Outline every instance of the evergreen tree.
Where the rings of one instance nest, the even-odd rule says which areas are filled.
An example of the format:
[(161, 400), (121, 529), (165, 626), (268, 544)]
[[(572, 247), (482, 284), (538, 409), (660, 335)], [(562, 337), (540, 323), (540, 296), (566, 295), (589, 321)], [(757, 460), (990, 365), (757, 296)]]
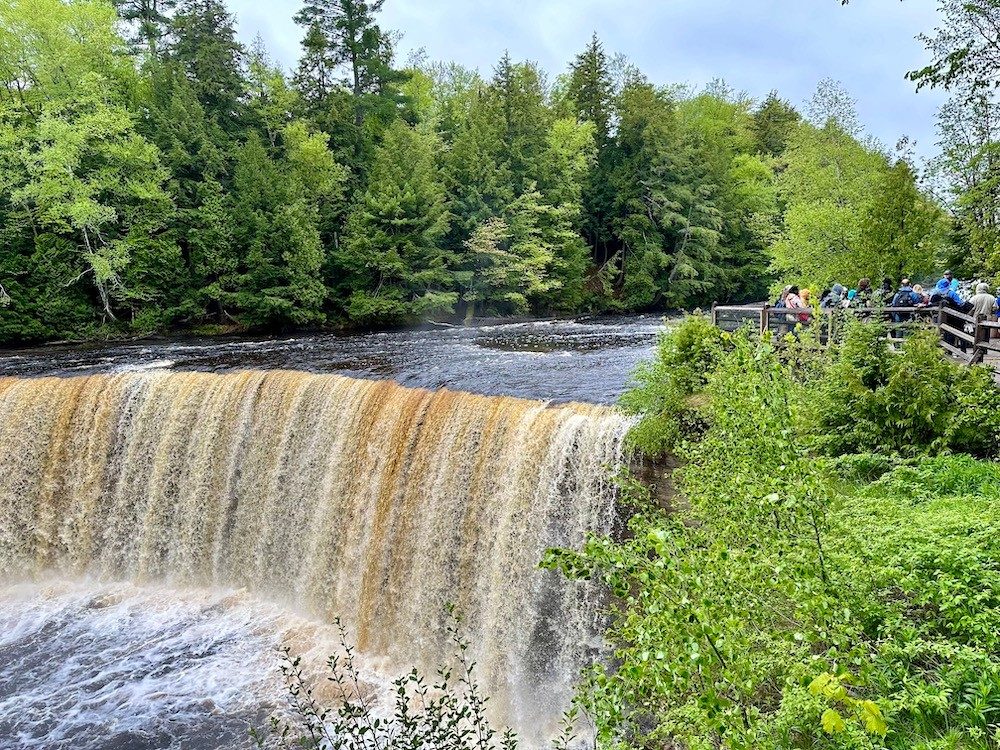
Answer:
[(583, 195), (583, 233), (592, 248), (595, 262), (605, 264), (612, 253), (613, 231), (611, 224), (614, 200), (610, 177), (614, 160), (612, 123), (615, 116), (614, 105), (615, 92), (607, 56), (600, 41), (595, 33), (586, 48), (576, 58), (572, 65), (567, 93), (574, 106), (574, 112), (579, 120), (594, 124), (593, 138), (596, 149), (596, 160), (588, 178)]
[(198, 321), (208, 312), (220, 322), (227, 320), (223, 304), (224, 290), (235, 291), (236, 256), (227, 224), (232, 220), (225, 208), (226, 185), (230, 182), (232, 156), (230, 141), (216, 120), (207, 115), (190, 82), (177, 62), (165, 60), (150, 67), (150, 95), (142, 128), (145, 135), (160, 148), (163, 163), (170, 175), (167, 187), (177, 212), (169, 232), (179, 247), (187, 273), (180, 290), (183, 296), (182, 316), (189, 321)]
[(755, 111), (753, 115), (753, 128), (756, 141), (756, 148), (760, 153), (776, 156), (784, 152), (790, 136), (801, 117), (793, 106), (779, 97), (776, 91), (771, 91), (768, 96)]
[(136, 51), (144, 50), (154, 57), (159, 50), (159, 43), (166, 34), (170, 19), (170, 13), (176, 6), (178, 0), (114, 0), (114, 4), (121, 19), (130, 30), (128, 41)]
[(376, 151), (367, 188), (352, 209), (348, 220), (343, 246), (338, 259), (344, 275), (347, 312), (351, 319), (361, 322), (399, 321), (423, 315), (452, 311), (459, 296), (451, 290), (452, 279), (442, 245), (449, 221), (444, 190), (436, 162), (437, 143), (433, 135), (417, 130), (397, 120), (386, 132), (383, 144)]
[(536, 66), (530, 63), (512, 63), (509, 53), (505, 53), (495, 69), (487, 91), (488, 115), (498, 121), (502, 160), (508, 173), (514, 195), (522, 195), (539, 177), (538, 169), (546, 148), (546, 141), (551, 119), (545, 100), (546, 96), (544, 76)]
[(644, 81), (632, 81), (623, 92), (620, 105), (619, 148), (623, 157), (614, 177), (616, 191), (616, 233), (622, 245), (618, 289), (620, 304), (629, 309), (640, 309), (655, 304), (682, 306), (710, 295), (718, 268), (718, 252), (722, 226), (720, 214), (713, 200), (716, 189), (693, 144), (683, 138), (678, 126), (675, 104), (666, 96)]
[(244, 71), (246, 52), (237, 39), (234, 18), (228, 13), (222, 0), (182, 0), (177, 12), (171, 21), (169, 57), (181, 66), (207, 116), (215, 120), (225, 133), (236, 137), (241, 132), (247, 91), (247, 84)]
[(768, 291), (769, 246), (777, 223), (777, 208), (774, 178), (769, 161), (751, 155), (757, 151), (755, 120), (751, 110), (752, 103), (747, 97), (736, 94), (722, 81), (713, 82), (704, 92), (678, 103), (680, 135), (689, 152), (689, 162), (697, 166), (697, 181), (704, 196), (712, 202), (720, 217), (720, 235), (718, 244), (700, 272), (700, 279), (708, 284), (701, 287), (702, 295), (692, 300), (698, 302), (765, 299)]
[(303, 49), (293, 81), (294, 85), (311, 112), (315, 114), (321, 113), (329, 95), (336, 84), (336, 63), (329, 47), (329, 42), (318, 20), (314, 20), (309, 23), (301, 44)]
[(402, 99), (399, 86), (407, 79), (407, 74), (393, 68), (392, 36), (381, 28), (376, 19), (385, 0), (307, 0), (295, 17), (296, 23), (306, 29), (303, 51), (295, 81), (304, 99), (318, 116), (321, 124), (345, 149), (342, 156), (356, 173), (362, 173), (370, 158), (376, 135), (394, 119)]
[(234, 172), (230, 214), (238, 218), (233, 225), (233, 243), (241, 253), (235, 292), (224, 294), (222, 302), (234, 305), (239, 311), (239, 318), (250, 325), (298, 325), (321, 323), (325, 318), (323, 307), (327, 293), (322, 280), (323, 250), (319, 232), (317, 212), (301, 194), (296, 183), (289, 176), (289, 164), (270, 157), (262, 140), (255, 132), (251, 132), (246, 144), (238, 150)]

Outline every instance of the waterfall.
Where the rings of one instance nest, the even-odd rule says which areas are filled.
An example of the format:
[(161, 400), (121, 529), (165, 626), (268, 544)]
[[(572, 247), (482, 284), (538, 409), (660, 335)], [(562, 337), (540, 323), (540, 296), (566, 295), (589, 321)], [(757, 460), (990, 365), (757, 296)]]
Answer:
[(242, 588), (320, 619), (342, 616), (363, 653), (393, 666), (430, 665), (447, 654), (444, 603), (451, 602), (463, 614), (482, 680), (502, 718), (520, 727), (552, 719), (565, 705), (580, 663), (596, 632), (597, 607), (591, 587), (537, 569), (546, 547), (579, 545), (586, 530), (607, 530), (614, 510), (610, 474), (622, 463), (627, 419), (611, 409), (579, 404), (552, 406), (536, 401), (404, 388), (393, 383), (287, 371), (250, 371), (227, 374), (137, 372), (76, 378), (0, 379), (0, 576), (19, 580), (49, 574), (178, 586)]

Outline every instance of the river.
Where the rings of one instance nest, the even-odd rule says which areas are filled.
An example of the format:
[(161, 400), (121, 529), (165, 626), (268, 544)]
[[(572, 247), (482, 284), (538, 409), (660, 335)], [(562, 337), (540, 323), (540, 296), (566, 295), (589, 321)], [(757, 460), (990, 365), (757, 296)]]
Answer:
[(635, 364), (650, 355), (663, 318), (655, 315), (514, 323), (472, 327), (447, 327), (347, 335), (322, 334), (252, 338), (198, 338), (82, 346), (50, 346), (0, 352), (0, 376), (75, 375), (149, 369), (220, 371), (239, 369), (291, 369), (367, 378), (388, 378), (408, 387), (447, 388), (480, 394), (610, 404), (620, 395)]
[(584, 530), (607, 531), (613, 514), (613, 488), (606, 473), (623, 460), (622, 438), (628, 422), (609, 409), (563, 402), (614, 403), (635, 364), (651, 354), (660, 320), (653, 317), (528, 323), (364, 334), (140, 342), (107, 346), (51, 347), (6, 353), (0, 365), (0, 530), (0, 748), (200, 750), (250, 747), (246, 727), (261, 724), (283, 697), (276, 649), (287, 645), (316, 669), (336, 646), (330, 618), (342, 615), (362, 650), (363, 678), (377, 692), (412, 663), (428, 669), (445, 656), (442, 603), (458, 603), (498, 721), (515, 726), (529, 748), (543, 747), (569, 697), (576, 672), (595, 651), (598, 617), (596, 592), (535, 568), (545, 547), (580, 544)]

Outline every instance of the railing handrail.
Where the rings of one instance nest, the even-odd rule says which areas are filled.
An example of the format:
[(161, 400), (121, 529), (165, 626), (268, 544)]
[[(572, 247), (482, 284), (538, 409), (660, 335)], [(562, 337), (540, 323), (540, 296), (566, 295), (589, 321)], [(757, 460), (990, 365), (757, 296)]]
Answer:
[[(994, 315), (974, 316), (941, 303), (899, 307), (892, 306), (815, 308), (811, 307), (790, 308), (774, 306), (767, 302), (747, 305), (712, 305), (711, 316), (713, 325), (720, 326), (720, 315), (733, 314), (736, 318), (724, 322), (741, 324), (756, 318), (761, 334), (772, 330), (772, 324), (777, 324), (779, 333), (787, 326), (816, 320), (817, 316), (829, 318), (827, 340), (832, 337), (835, 313), (867, 318), (873, 315), (910, 316), (907, 320), (888, 320), (887, 327), (894, 332), (914, 323), (933, 328), (939, 333), (941, 348), (969, 365), (982, 362), (987, 354), (1000, 352), (1000, 340), (992, 340), (992, 331), (1000, 329), (1000, 323)], [(974, 326), (972, 331), (965, 331), (965, 324)]]

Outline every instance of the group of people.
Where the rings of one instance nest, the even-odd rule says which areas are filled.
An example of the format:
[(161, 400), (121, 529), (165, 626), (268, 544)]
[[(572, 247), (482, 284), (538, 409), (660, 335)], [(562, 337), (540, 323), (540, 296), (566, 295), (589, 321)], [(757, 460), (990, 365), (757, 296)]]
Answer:
[[(992, 318), (1000, 314), (1000, 289), (991, 291), (989, 284), (982, 282), (975, 284), (973, 294), (967, 298), (963, 293), (965, 288), (949, 269), (937, 282), (932, 290), (928, 292), (919, 284), (913, 284), (905, 277), (897, 287), (891, 278), (884, 279), (880, 288), (874, 289), (869, 278), (862, 278), (855, 288), (848, 289), (837, 282), (823, 291), (819, 298), (818, 305), (821, 309), (841, 309), (882, 307), (899, 308), (921, 307), (944, 305), (971, 315)], [(811, 320), (812, 295), (809, 289), (801, 289), (793, 284), (785, 286), (773, 307), (799, 311), (798, 318), (802, 323)], [(894, 313), (894, 317), (906, 313)]]

